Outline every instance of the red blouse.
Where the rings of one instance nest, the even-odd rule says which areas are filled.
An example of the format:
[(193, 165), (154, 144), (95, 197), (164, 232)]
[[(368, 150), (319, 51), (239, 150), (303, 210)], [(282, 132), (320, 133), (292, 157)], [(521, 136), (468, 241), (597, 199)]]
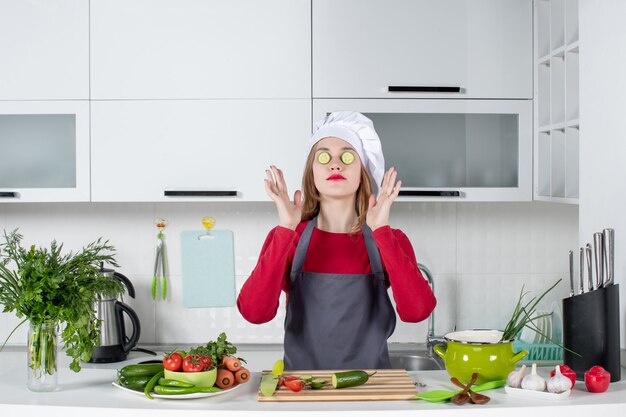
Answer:
[[(247, 321), (257, 324), (268, 322), (276, 316), (281, 290), (288, 294), (291, 267), (298, 241), (307, 223), (302, 221), (295, 230), (278, 226), (271, 230), (264, 243), (256, 266), (242, 288), (237, 300), (237, 305), (240, 312)], [(436, 300), (429, 285), (420, 272), (410, 241), (402, 231), (385, 226), (377, 229), (372, 233), (379, 250), (384, 270), (388, 276), (399, 317), (404, 322), (419, 322), (427, 318), (436, 306)], [(344, 273), (348, 274), (371, 273), (371, 268), (363, 235), (360, 231), (356, 235), (326, 232), (315, 228), (312, 234), (310, 243), (303, 267), (303, 271), (325, 273)]]

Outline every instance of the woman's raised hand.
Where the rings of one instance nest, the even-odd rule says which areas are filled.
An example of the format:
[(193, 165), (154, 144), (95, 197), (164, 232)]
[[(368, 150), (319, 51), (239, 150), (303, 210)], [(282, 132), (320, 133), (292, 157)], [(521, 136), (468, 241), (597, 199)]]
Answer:
[(293, 202), (290, 199), (282, 171), (273, 165), (266, 171), (265, 188), (267, 194), (275, 203), (277, 208), (279, 219), (279, 225), (294, 230), (301, 220), (302, 206), (300, 190), (295, 191)]
[(391, 167), (384, 175), (382, 184), (378, 198), (372, 194), (370, 198), (368, 210), (366, 217), (366, 222), (372, 231), (378, 228), (389, 224), (389, 216), (392, 203), (394, 202), (399, 193), (401, 185), (401, 181), (396, 182), (397, 172), (394, 167)]

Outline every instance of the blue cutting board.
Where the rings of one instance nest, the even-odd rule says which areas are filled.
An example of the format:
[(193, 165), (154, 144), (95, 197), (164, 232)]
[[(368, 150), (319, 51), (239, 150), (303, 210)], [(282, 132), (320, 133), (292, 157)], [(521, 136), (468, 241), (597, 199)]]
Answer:
[(209, 239), (199, 239), (200, 236), (206, 236), (206, 231), (182, 231), (181, 236), (182, 264), (183, 298), (184, 307), (196, 308), (213, 307), (231, 307), (235, 305), (234, 243), (232, 230), (211, 230)]

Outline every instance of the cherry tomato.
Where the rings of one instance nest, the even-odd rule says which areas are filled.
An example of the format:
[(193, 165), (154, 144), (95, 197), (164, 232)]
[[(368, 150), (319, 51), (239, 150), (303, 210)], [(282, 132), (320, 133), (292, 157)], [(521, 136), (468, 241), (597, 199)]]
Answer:
[(202, 355), (197, 357), (197, 362), (204, 367), (205, 370), (208, 370), (211, 366), (212, 363), (211, 358), (210, 356), (206, 356)]
[[(566, 365), (560, 365), (560, 370), (562, 374), (570, 379), (572, 383), (572, 388), (573, 388), (576, 382), (576, 372)], [(553, 370), (549, 373), (551, 377), (555, 377), (554, 376), (556, 372), (557, 371)]]
[(167, 354), (163, 359), (163, 364), (165, 369), (176, 372), (180, 370), (182, 366), (183, 360), (182, 355), (176, 352)]
[(584, 375), (585, 379), (585, 384), (588, 391), (594, 393), (599, 393), (604, 392), (608, 389), (610, 382), (610, 373), (600, 366), (594, 366), (587, 371), (586, 371)]
[(194, 357), (189, 355), (185, 357), (183, 361), (182, 366), (184, 372), (201, 372), (205, 370), (204, 366), (199, 363), (197, 357)]
[(294, 379), (285, 379), (284, 382), (285, 386), (290, 390), (294, 392), (298, 392), (302, 390), (304, 387), (304, 382), (299, 379), (299, 378), (295, 377)]

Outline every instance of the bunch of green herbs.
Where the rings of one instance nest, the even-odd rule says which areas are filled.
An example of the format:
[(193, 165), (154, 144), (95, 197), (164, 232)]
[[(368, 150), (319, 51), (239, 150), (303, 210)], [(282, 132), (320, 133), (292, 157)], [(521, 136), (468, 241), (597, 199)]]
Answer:
[[(7, 337), (7, 341), (18, 327), (26, 321), (30, 321), (31, 325), (41, 326), (51, 323), (57, 323), (62, 326), (61, 340), (68, 356), (72, 358), (70, 369), (76, 372), (80, 371), (80, 360), (88, 361), (99, 342), (100, 322), (96, 317), (95, 304), (102, 296), (117, 297), (124, 291), (121, 283), (106, 277), (100, 272), (100, 266), (103, 262), (119, 267), (114, 258), (115, 248), (101, 238), (89, 244), (76, 253), (62, 254), (63, 245), (53, 240), (49, 249), (32, 246), (25, 248), (20, 244), (23, 238), (16, 229), (10, 233), (4, 232), (5, 243), (0, 244), (0, 302), (3, 306), (3, 312), (14, 312), (18, 318), (25, 318)], [(42, 349), (53, 349), (54, 345), (45, 340), (46, 335), (40, 335), (41, 341), (31, 344), (30, 363), (33, 369), (43, 364), (42, 358), (51, 353)], [(54, 372), (53, 365), (49, 365), (48, 373)]]
[[(223, 331), (215, 341), (210, 341), (205, 345), (191, 349), (188, 353), (193, 357), (194, 355), (207, 356), (211, 356), (211, 363), (215, 366), (219, 366), (224, 356), (233, 356), (237, 351), (237, 347), (228, 341), (226, 335)], [(245, 362), (242, 358), (238, 358), (240, 361)]]
[(524, 327), (528, 327), (545, 337), (551, 340), (549, 336), (544, 335), (534, 322), (542, 317), (550, 315), (551, 313), (540, 315), (536, 315), (536, 309), (541, 300), (553, 289), (560, 283), (562, 279), (559, 279), (538, 297), (534, 297), (527, 301), (525, 299), (529, 292), (524, 292), (524, 286), (522, 286), (518, 300), (511, 317), (504, 330), (501, 340), (504, 341), (510, 341), (514, 340)]

